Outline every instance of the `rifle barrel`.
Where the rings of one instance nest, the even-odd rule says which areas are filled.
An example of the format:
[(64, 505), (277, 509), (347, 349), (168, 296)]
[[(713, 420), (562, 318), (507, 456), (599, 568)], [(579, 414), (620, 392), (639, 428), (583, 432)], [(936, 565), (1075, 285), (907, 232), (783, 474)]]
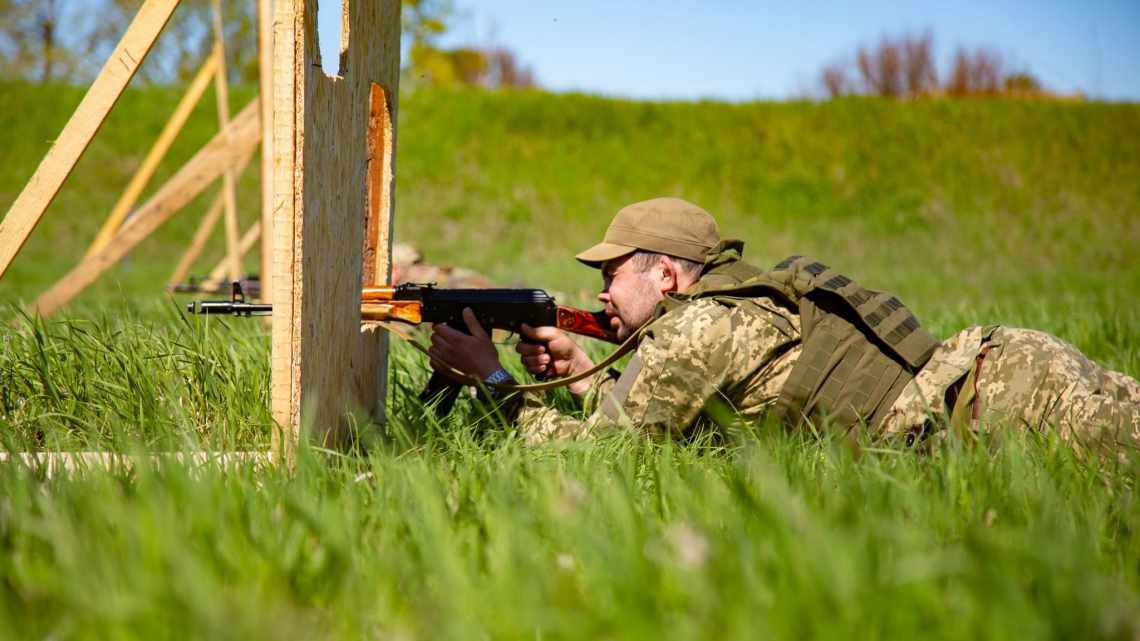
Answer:
[[(361, 294), (361, 321), (397, 321), (412, 324), (445, 322), (462, 324), (462, 310), (467, 306), (474, 307), (487, 326), (517, 331), (523, 322), (534, 326), (551, 325), (568, 332), (615, 343), (619, 342), (604, 313), (560, 306), (542, 289), (437, 289), (430, 285), (406, 284), (397, 286), (363, 287)], [(234, 297), (228, 301), (194, 301), (187, 304), (187, 310), (192, 314), (245, 316), (272, 315), (272, 304), (246, 303), (239, 287), (235, 287)]]

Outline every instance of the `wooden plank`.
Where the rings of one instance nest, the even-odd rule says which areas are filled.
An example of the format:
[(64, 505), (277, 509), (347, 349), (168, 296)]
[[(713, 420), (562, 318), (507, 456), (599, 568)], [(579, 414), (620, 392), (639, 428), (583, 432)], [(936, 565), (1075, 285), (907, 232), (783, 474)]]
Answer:
[[(212, 203), (196, 230), (191, 242), (177, 264), (168, 281), (170, 287), (184, 281), (195, 260), (197, 260), (216, 224), (220, 220), (224, 205), (223, 194), (219, 191), (218, 195)], [(251, 159), (251, 155), (247, 155), (238, 165), (237, 174), (241, 176)]]
[(299, 0), (274, 0), (273, 73), (273, 180), (273, 265), (271, 291), (276, 320), (271, 327), (271, 412), (276, 424), (271, 441), (272, 450), (281, 460), (293, 460), (300, 432), (298, 415), (293, 412), (298, 403), (294, 396), (299, 393), (299, 378), (291, 369), (297, 362), (294, 335), (297, 328), (294, 299), (301, 291), (294, 280), (295, 260), (299, 255), (294, 244), (294, 222), (300, 208), (296, 201), (298, 194), (294, 175), (298, 158), (296, 147), (298, 130), (303, 130), (298, 121), (303, 118), (303, 98), (298, 105), (296, 76), (304, 54), (298, 56), (296, 39), (304, 13), (294, 6)]
[(84, 256), (89, 256), (105, 246), (114, 235), (139, 197), (185, 124), (217, 70), (219, 62), (218, 52), (214, 51), (203, 64), (176, 107), (171, 117), (116, 203)]
[[(236, 178), (232, 169), (223, 172), (223, 191), (226, 244), (230, 278), (235, 281), (241, 277), (241, 262), (239, 248), (239, 228), (237, 216), (236, 191)], [(221, 62), (215, 78), (215, 89), (219, 125), (219, 129), (224, 132), (229, 121), (229, 106), (227, 68), (225, 63), (224, 32), (222, 18), (221, 0), (212, 0), (212, 24), (216, 49)]]
[(147, 0), (143, 5), (62, 131), (0, 224), (0, 277), (4, 274), (83, 153), (148, 53), (178, 4), (178, 0)]
[(46, 316), (68, 302), (107, 269), (118, 261), (159, 226), (176, 213), (227, 169), (233, 167), (254, 150), (260, 135), (257, 100), (255, 99), (231, 122), (226, 132), (220, 132), (143, 205), (139, 208), (104, 249), (84, 259), (33, 304), (29, 311)]
[(144, 462), (152, 465), (175, 463), (188, 466), (196, 471), (213, 465), (225, 471), (249, 466), (259, 469), (274, 463), (272, 453), (268, 451), (242, 451), (224, 452), (218, 451), (164, 452), (139, 455), (116, 452), (98, 451), (72, 452), (0, 452), (0, 463), (18, 463), (41, 472), (48, 477), (84, 472), (90, 470), (129, 470)]
[[(273, 208), (273, 137), (272, 128), (274, 103), (272, 98), (273, 82), (273, 11), (272, 0), (257, 0), (259, 71), (259, 89), (261, 100), (261, 164), (260, 168), (261, 190), (261, 205), (260, 212), (262, 227), (260, 257), (260, 298), (264, 301), (272, 300), (272, 283), (273, 237), (272, 230)], [(265, 317), (267, 322), (271, 322), (271, 317)]]
[[(274, 98), (274, 249), (272, 389), (273, 414), (281, 429), (274, 444), (285, 457), (291, 456), (300, 437), (324, 446), (343, 446), (353, 441), (346, 412), (360, 412), (382, 421), (386, 350), (381, 332), (361, 331), (359, 289), (364, 277), (363, 253), (368, 201), (368, 130), (373, 82), (379, 85), (390, 102), (391, 145), (395, 145), (396, 99), (398, 93), (400, 0), (357, 0), (345, 3), (339, 78), (329, 78), (321, 68), (316, 38), (316, 0), (277, 0), (275, 15)], [(377, 248), (376, 263), (387, 265), (387, 246)], [(388, 220), (379, 225), (390, 225), (392, 189), (388, 189)], [(393, 153), (387, 175), (392, 177)]]

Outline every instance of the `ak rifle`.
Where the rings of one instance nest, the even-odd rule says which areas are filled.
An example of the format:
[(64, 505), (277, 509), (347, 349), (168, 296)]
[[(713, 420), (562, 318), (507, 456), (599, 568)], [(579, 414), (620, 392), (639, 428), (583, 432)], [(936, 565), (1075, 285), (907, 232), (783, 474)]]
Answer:
[[(619, 343), (604, 313), (561, 306), (544, 290), (531, 288), (455, 289), (438, 288), (431, 284), (406, 283), (401, 285), (366, 287), (361, 290), (361, 322), (378, 321), (397, 322), (413, 325), (442, 323), (464, 333), (469, 333), (461, 312), (470, 307), (485, 330), (499, 329), (521, 334), (523, 323), (532, 327), (552, 326), (564, 331), (613, 343)], [(268, 315), (272, 313), (272, 305), (246, 302), (240, 283), (234, 282), (230, 300), (196, 301), (188, 303), (187, 308), (192, 314), (246, 316)], [(420, 397), (426, 401), (440, 398), (435, 410), (441, 415), (447, 415), (461, 388), (435, 371)]]

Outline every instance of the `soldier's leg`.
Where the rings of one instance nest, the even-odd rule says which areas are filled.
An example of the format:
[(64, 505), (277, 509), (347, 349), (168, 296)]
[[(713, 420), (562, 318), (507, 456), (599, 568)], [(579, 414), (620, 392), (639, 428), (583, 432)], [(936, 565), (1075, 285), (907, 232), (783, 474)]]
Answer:
[(1127, 443), (1140, 444), (1140, 405), (1130, 399), (1133, 382), (1125, 376), (1103, 369), (1070, 344), (1043, 332), (1013, 328), (1001, 328), (993, 336), (991, 349), (984, 359), (978, 381), (981, 418), (987, 423), (1016, 422), (1034, 429), (1055, 426), (1061, 438), (1089, 445)]
[(1104, 386), (1106, 392), (1114, 397), (1118, 400), (1135, 404), (1140, 404), (1140, 381), (1119, 372), (1108, 370), (1104, 370), (1105, 379)]

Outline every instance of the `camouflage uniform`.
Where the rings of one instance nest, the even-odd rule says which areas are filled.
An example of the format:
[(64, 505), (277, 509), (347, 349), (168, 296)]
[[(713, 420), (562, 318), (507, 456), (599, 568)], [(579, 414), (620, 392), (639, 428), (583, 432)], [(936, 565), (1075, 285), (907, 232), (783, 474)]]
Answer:
[[(529, 440), (588, 437), (618, 427), (637, 426), (652, 434), (688, 435), (702, 413), (719, 417), (717, 409), (728, 409), (745, 418), (758, 418), (773, 406), (801, 351), (800, 317), (767, 297), (727, 303), (721, 299), (700, 298), (664, 314), (648, 328), (633, 359), (621, 377), (598, 376), (584, 404), (589, 416), (580, 420), (543, 405), (535, 395), (526, 395), (518, 415), (519, 428)], [(1039, 331), (1002, 327), (970, 327), (944, 341), (890, 407), (877, 432), (884, 435), (917, 434), (952, 421), (961, 427), (1012, 422), (1036, 429), (1055, 424), (1062, 438), (1085, 444), (1140, 443), (1140, 383), (1120, 373), (1104, 370), (1067, 343)]]
[(929, 416), (940, 418), (961, 429), (998, 424), (1018, 424), (1034, 430), (1054, 426), (1061, 439), (1091, 446), (1111, 447), (1125, 443), (1140, 444), (1140, 383), (1123, 374), (1101, 368), (1073, 346), (1042, 331), (997, 326), (968, 328), (947, 339), (899, 396), (882, 426), (883, 434), (916, 433), (923, 430)]
[(1034, 429), (1056, 424), (1063, 439), (1085, 443), (1140, 442), (1140, 383), (1122, 374), (1105, 371), (1068, 344), (1041, 332), (1001, 327), (971, 327), (942, 342), (929, 335), (897, 297), (869, 289), (807, 257), (793, 255), (765, 272), (742, 261), (743, 242), (721, 239), (715, 219), (697, 205), (675, 198), (657, 198), (628, 205), (616, 213), (601, 242), (575, 256), (593, 269), (641, 249), (704, 264), (701, 280), (686, 292), (667, 296), (658, 309), (658, 315), (641, 336), (636, 354), (621, 377), (598, 377), (586, 399), (587, 418), (576, 419), (544, 406), (536, 396), (526, 395), (506, 408), (508, 415), (517, 407), (520, 428), (529, 439), (587, 437), (615, 427), (637, 426), (654, 434), (687, 436), (703, 414), (719, 422), (734, 416), (757, 417), (769, 413), (794, 425), (810, 422), (851, 428), (868, 423), (881, 435), (926, 434), (932, 426), (947, 424), (961, 432), (991, 422), (1019, 422)]
[(405, 243), (395, 243), (392, 252), (393, 262), (391, 282), (396, 283), (432, 283), (443, 288), (487, 288), (494, 287), (493, 281), (472, 270), (461, 267), (434, 265), (423, 262), (422, 256), (412, 245)]
[(746, 417), (760, 417), (775, 401), (799, 353), (800, 331), (798, 316), (765, 297), (730, 304), (710, 299), (699, 299), (664, 314), (646, 330), (626, 370), (618, 377), (599, 375), (585, 401), (589, 416), (580, 420), (543, 405), (536, 396), (528, 394), (518, 416), (518, 425), (529, 440), (587, 437), (618, 426), (636, 425), (654, 434), (686, 435), (700, 414), (712, 403)]

